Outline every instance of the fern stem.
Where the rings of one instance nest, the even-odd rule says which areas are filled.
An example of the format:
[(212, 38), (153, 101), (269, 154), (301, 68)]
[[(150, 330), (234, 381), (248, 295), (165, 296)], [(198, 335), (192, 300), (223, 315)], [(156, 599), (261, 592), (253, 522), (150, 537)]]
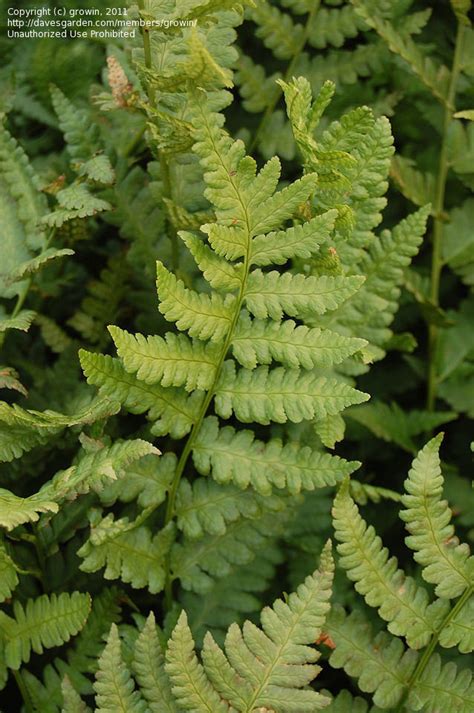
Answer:
[[(453, 115), (457, 83), (461, 67), (461, 58), (464, 34), (464, 25), (458, 23), (454, 55), (444, 116), (443, 136), (440, 155), (435, 194), (434, 207), (434, 220), (431, 267), (430, 300), (434, 305), (439, 306), (439, 296), (440, 280), (443, 264), (441, 252), (444, 222), (444, 211), (447, 177), (449, 169), (448, 150), (448, 134)], [(432, 411), (435, 405), (437, 390), (437, 378), (436, 363), (438, 343), (438, 327), (430, 322), (428, 329), (428, 367), (427, 390), (427, 409)]]
[(32, 699), (28, 690), (22, 678), (20, 671), (13, 670), (13, 674), (17, 685), (22, 697), (25, 707), (26, 713), (35, 713), (35, 710)]
[(405, 709), (405, 704), (410, 692), (423, 673), (438, 643), (440, 635), (453, 619), (458, 615), (474, 593), (474, 586), (469, 586), (446, 616), (438, 629), (433, 635), (428, 645), (420, 659), (408, 683), (405, 691), (395, 713), (402, 713)]
[[(152, 59), (150, 38), (149, 31), (148, 27), (142, 27), (142, 35), (144, 52), (144, 56), (145, 64), (146, 68), (151, 69), (152, 67)], [(151, 103), (154, 104), (155, 98), (155, 92), (153, 87), (149, 85), (147, 92)], [(138, 7), (140, 11), (145, 11), (145, 0), (138, 0)]]
[[(311, 9), (308, 15), (300, 44), (291, 59), (288, 65), (283, 78), (286, 83), (291, 79), (297, 62), (306, 45), (312, 23), (320, 6), (320, 0), (315, 0)], [(267, 105), (266, 109), (253, 137), (248, 149), (249, 155), (253, 152), (258, 144), (260, 137), (264, 132), (271, 117), (283, 93), (281, 88), (278, 84), (275, 88), (275, 93), (271, 103)]]

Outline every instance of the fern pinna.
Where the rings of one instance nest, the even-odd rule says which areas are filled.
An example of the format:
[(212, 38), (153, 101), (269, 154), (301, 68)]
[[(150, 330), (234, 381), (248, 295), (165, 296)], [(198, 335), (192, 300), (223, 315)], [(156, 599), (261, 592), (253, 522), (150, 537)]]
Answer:
[[(141, 587), (131, 571), (142, 553), (163, 573), (162, 581), (170, 603), (172, 581), (179, 580), (184, 588), (202, 593), (210, 589), (214, 579), (229, 574), (233, 566), (245, 564), (256, 555), (252, 546), (277, 530), (273, 511), (285, 509), (286, 494), (337, 483), (355, 465), (305, 446), (293, 439), (261, 441), (254, 431), (221, 423), (233, 417), (242, 424), (297, 423), (335, 415), (348, 406), (368, 398), (341, 379), (326, 376), (323, 370), (357, 352), (366, 342), (303, 324), (306, 316), (314, 318), (336, 308), (357, 291), (364, 279), (358, 276), (330, 275), (311, 276), (262, 268), (317, 253), (333, 229), (337, 211), (328, 210), (306, 222), (283, 227), (315, 190), (318, 175), (310, 173), (275, 193), (280, 174), (280, 162), (273, 158), (257, 174), (255, 161), (246, 155), (241, 141), (233, 141), (221, 127), (222, 117), (212, 112), (204, 97), (197, 94), (193, 101), (194, 150), (203, 164), (206, 196), (215, 209), (216, 222), (203, 225), (200, 233), (181, 232), (180, 236), (192, 254), (208, 286), (202, 293), (189, 288), (159, 261), (156, 270), (160, 312), (181, 331), (147, 338), (115, 327), (109, 328), (118, 351), (118, 359), (82, 351), (81, 362), (89, 383), (99, 386), (102, 394), (119, 400), (131, 413), (148, 412), (153, 436), (187, 437), (179, 459), (168, 453), (153, 476), (160, 484), (161, 497), (145, 504), (135, 521), (113, 519), (112, 515), (93, 523), (91, 537), (81, 550), (87, 572), (106, 565), (106, 576), (119, 577)], [(151, 532), (161, 520), (164, 529), (152, 537), (158, 546), (149, 552)], [(191, 478), (191, 458), (198, 475), (212, 478)], [(156, 510), (166, 498), (164, 520)], [(281, 497), (263, 498), (275, 489)], [(181, 534), (176, 538), (175, 523)]]

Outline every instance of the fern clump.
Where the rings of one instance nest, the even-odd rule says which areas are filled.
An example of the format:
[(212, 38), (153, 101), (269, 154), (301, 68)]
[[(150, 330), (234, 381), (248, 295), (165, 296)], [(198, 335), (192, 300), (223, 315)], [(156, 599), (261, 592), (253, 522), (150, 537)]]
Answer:
[(472, 654), (474, 500), (465, 445), (473, 440), (468, 418), (473, 415), (473, 215), (472, 3), (389, 0), (138, 0), (127, 4), (65, 0), (60, 8), (27, 7), (8, 13), (0, 87), (0, 710), (22, 713), (185, 713), (300, 713), (324, 709), (337, 713), (473, 711)]

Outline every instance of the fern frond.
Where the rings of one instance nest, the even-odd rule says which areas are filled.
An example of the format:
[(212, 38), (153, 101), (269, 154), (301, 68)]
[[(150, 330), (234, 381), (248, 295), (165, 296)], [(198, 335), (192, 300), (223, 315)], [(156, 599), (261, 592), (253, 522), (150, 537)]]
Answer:
[(90, 713), (90, 709), (82, 700), (67, 676), (65, 676), (62, 681), (61, 688), (63, 699), (63, 703), (61, 713)]
[(211, 590), (216, 579), (229, 576), (235, 568), (249, 563), (254, 560), (259, 549), (264, 546), (267, 540), (280, 534), (285, 522), (285, 513), (281, 511), (277, 519), (270, 513), (265, 513), (262, 517), (251, 520), (240, 519), (228, 524), (225, 533), (221, 535), (207, 535), (198, 540), (181, 543), (175, 543), (171, 552), (171, 571), (173, 580), (178, 580), (185, 590), (203, 594)]
[(116, 327), (110, 327), (109, 330), (123, 364), (128, 373), (135, 374), (139, 380), (149, 384), (161, 383), (162, 387), (173, 386), (184, 386), (187, 392), (197, 389), (208, 390), (215, 379), (219, 351), (214, 344), (204, 344), (198, 341), (193, 341), (184, 335), (180, 334), (167, 333), (164, 338), (157, 336), (147, 338), (140, 334), (132, 335)]
[(61, 709), (61, 713), (90, 713), (90, 709), (82, 700), (74, 688), (67, 676), (62, 681), (61, 689), (63, 698), (63, 705)]
[(187, 232), (181, 231), (179, 235), (189, 250), (207, 282), (215, 289), (225, 291), (232, 291), (240, 288), (242, 283), (242, 265), (233, 265), (219, 257), (199, 238), (192, 234)]
[(165, 389), (158, 385), (146, 385), (130, 374), (123, 368), (120, 361), (109, 356), (94, 354), (81, 349), (79, 353), (81, 365), (89, 383), (99, 387), (102, 394), (109, 395), (118, 401), (128, 410), (132, 413), (140, 413), (149, 412), (149, 418), (154, 421), (153, 432), (157, 435), (163, 435), (168, 433), (175, 438), (181, 438), (191, 429), (201, 401), (201, 395), (197, 393), (189, 397), (177, 390), (171, 389)]
[(333, 607), (325, 628), (335, 645), (330, 657), (330, 663), (335, 669), (343, 668), (349, 675), (358, 679), (358, 686), (362, 691), (373, 693), (373, 700), (376, 705), (383, 709), (396, 707), (405, 692), (405, 688), (416, 666), (419, 654), (413, 650), (405, 650), (401, 641), (383, 631), (373, 637), (370, 622), (357, 610), (347, 617), (342, 607), (337, 605)]
[(94, 686), (96, 697), (96, 713), (147, 713), (147, 706), (139, 692), (135, 690), (135, 686), (129, 670), (122, 660), (120, 640), (117, 627), (113, 624), (108, 637), (107, 643), (99, 660), (99, 665)]
[(267, 365), (275, 360), (292, 369), (303, 368), (308, 370), (316, 367), (325, 368), (339, 363), (366, 345), (365, 340), (347, 337), (330, 331), (298, 325), (292, 319), (279, 322), (269, 322), (257, 319), (251, 320), (247, 314), (243, 312), (237, 325), (236, 332), (232, 340), (232, 351), (234, 356), (241, 365), (248, 369), (253, 369), (259, 364)]
[(364, 596), (369, 606), (376, 607), (381, 617), (388, 622), (388, 630), (394, 635), (405, 636), (410, 647), (416, 649), (424, 647), (447, 612), (446, 603), (441, 601), (430, 606), (428, 593), (423, 587), (417, 586), (414, 580), (399, 569), (396, 557), (391, 557), (372, 527), (366, 525), (349, 493), (349, 485), (347, 481), (340, 489), (333, 506), (334, 527), (339, 541), (338, 550), (341, 556), (341, 564), (350, 579), (354, 581), (356, 590)]
[(439, 656), (435, 654), (431, 659), (410, 693), (409, 701), (415, 710), (421, 706), (427, 710), (439, 708), (447, 713), (469, 713), (474, 705), (474, 685), (472, 671), (467, 669), (459, 670), (453, 661), (443, 665)]
[(148, 706), (150, 713), (179, 713), (178, 709), (172, 694), (170, 682), (164, 668), (165, 661), (161, 643), (157, 633), (154, 614), (152, 612), (148, 617), (144, 626), (135, 643), (132, 666), (140, 691)]
[(422, 173), (416, 169), (413, 161), (401, 155), (396, 155), (392, 160), (390, 171), (392, 178), (403, 195), (417, 206), (421, 207), (434, 201), (434, 176), (429, 173)]
[(61, 257), (73, 255), (74, 251), (67, 249), (62, 249), (48, 248), (35, 257), (20, 264), (8, 274), (7, 282), (10, 283), (21, 280), (38, 272), (46, 266), (51, 261)]
[(46, 688), (51, 690), (54, 685), (48, 685), (47, 675), (53, 677), (54, 669), (58, 671), (61, 678), (68, 677), (78, 692), (82, 695), (90, 695), (93, 690), (88, 675), (95, 672), (97, 668), (97, 660), (103, 648), (103, 642), (113, 623), (117, 623), (120, 619), (121, 613), (121, 601), (122, 593), (114, 587), (110, 586), (92, 599), (92, 608), (85, 625), (76, 638), (74, 648), (69, 649), (67, 653), (67, 660), (55, 659), (54, 667), (47, 667), (44, 675)]
[(17, 569), (14, 562), (11, 558), (3, 545), (0, 545), (0, 603), (8, 599), (18, 583)]
[(166, 495), (170, 488), (176, 469), (177, 459), (175, 454), (167, 453), (158, 459), (153, 455), (146, 455), (138, 460), (134, 460), (132, 464), (126, 466), (126, 472), (125, 476), (109, 483), (99, 493), (100, 499), (103, 504), (109, 506), (113, 504), (118, 500), (125, 503), (135, 501), (143, 508), (160, 505), (166, 499)]
[(438, 596), (446, 598), (455, 598), (474, 585), (474, 556), (470, 554), (470, 547), (464, 543), (460, 544), (454, 533), (454, 528), (451, 522), (451, 512), (446, 501), (442, 499), (443, 479), (440, 465), (439, 450), (442, 434), (428, 442), (415, 459), (405, 484), (406, 493), (402, 500), (405, 507), (401, 514), (410, 535), (406, 539), (406, 544), (415, 551), (414, 558), (423, 567), (422, 576), (426, 581), (436, 585), (435, 590)]
[(267, 444), (255, 439), (253, 432), (248, 430), (237, 431), (229, 425), (219, 429), (217, 418), (207, 417), (193, 448), (193, 460), (198, 471), (204, 475), (212, 474), (213, 479), (220, 484), (234, 483), (240, 488), (247, 488), (250, 484), (257, 492), (267, 496), (271, 493), (272, 487), (287, 488), (294, 495), (302, 490), (310, 490), (335, 484), (358, 467), (358, 462), (351, 462), (337, 457), (315, 451), (308, 447), (295, 442), (284, 444), (277, 439), (273, 439)]
[(302, 374), (296, 370), (286, 370), (280, 367), (269, 371), (267, 367), (258, 367), (253, 371), (242, 369), (236, 372), (233, 362), (227, 362), (218, 385), (215, 402), (218, 414), (223, 418), (230, 418), (233, 412), (242, 423), (256, 422), (266, 425), (273, 421), (279, 423), (290, 421), (298, 423), (304, 420), (320, 419), (340, 412), (349, 405), (366, 401), (368, 396), (337, 380), (316, 376), (311, 373)]
[(261, 614), (262, 629), (247, 621), (241, 630), (235, 623), (230, 627), (225, 642), (225, 653), (215, 642), (211, 635), (206, 636), (202, 652), (202, 665), (194, 654), (194, 643), (184, 614), (180, 619), (169, 643), (166, 668), (179, 704), (191, 710), (205, 711), (234, 710), (246, 713), (262, 708), (273, 710), (277, 713), (300, 713), (318, 710), (327, 704), (327, 698), (306, 687), (320, 669), (315, 664), (319, 656), (319, 652), (307, 646), (318, 638), (328, 609), (334, 567), (330, 550), (327, 546), (321, 557), (320, 569), (311, 576), (284, 602), (277, 599), (272, 608), (266, 607)]
[(239, 88), (240, 95), (243, 100), (243, 105), (246, 111), (254, 113), (262, 112), (273, 101), (276, 91), (275, 81), (281, 76), (277, 73), (267, 77), (263, 66), (255, 64), (250, 57), (243, 55), (238, 59), (235, 81)]
[(224, 535), (227, 525), (241, 518), (250, 519), (261, 517), (264, 513), (269, 511), (277, 513), (285, 507), (283, 502), (276, 496), (261, 497), (249, 490), (243, 491), (231, 486), (222, 486), (211, 480), (200, 478), (191, 484), (186, 480), (181, 481), (176, 500), (176, 514), (178, 528), (190, 539), (198, 539), (206, 534), (215, 535)]
[(90, 158), (97, 150), (97, 127), (91, 121), (88, 112), (75, 106), (57, 86), (51, 86), (50, 90), (52, 103), (58, 118), (59, 126), (64, 135), (67, 150), (73, 160), (80, 161), (84, 161)]
[(68, 427), (83, 425), (97, 421), (117, 413), (119, 403), (107, 398), (97, 398), (80, 412), (74, 415), (62, 414), (51, 410), (47, 410), (43, 412), (23, 409), (16, 405), (11, 406), (0, 401), (0, 461), (7, 462), (19, 457), (24, 453), (41, 444)]
[(21, 284), (8, 283), (8, 275), (32, 257), (31, 251), (41, 250), (45, 245), (45, 237), (38, 225), (41, 218), (47, 209), (46, 198), (39, 190), (39, 182), (32, 169), (24, 151), (10, 135), (4, 126), (0, 123), (0, 214), (4, 235), (2, 250), (2, 273), (0, 277), (0, 296), (7, 298), (17, 295), (22, 288)]
[(347, 38), (353, 38), (358, 35), (360, 30), (367, 29), (367, 24), (357, 13), (354, 8), (349, 5), (346, 5), (341, 8), (336, 8), (332, 9), (321, 7), (318, 11), (309, 29), (308, 38), (309, 43), (317, 49), (321, 49), (331, 45), (335, 47), (342, 47)]
[(0, 488), (0, 526), (8, 530), (11, 530), (20, 525), (25, 523), (38, 521), (41, 513), (50, 512), (57, 513), (59, 509), (58, 503), (48, 499), (39, 494), (36, 494), (27, 498), (22, 498), (15, 495), (6, 489)]
[(218, 643), (223, 643), (227, 629), (233, 622), (241, 621), (243, 617), (258, 613), (262, 607), (260, 599), (263, 592), (267, 591), (271, 581), (275, 575), (277, 566), (282, 563), (282, 553), (275, 541), (267, 539), (264, 548), (260, 550), (255, 559), (247, 564), (233, 568), (232, 572), (224, 578), (217, 579), (204, 598), (199, 594), (191, 592), (182, 593), (180, 600), (189, 617), (190, 625), (197, 643), (201, 647), (206, 632), (210, 631)]
[(24, 607), (16, 600), (13, 606), (13, 618), (0, 611), (0, 630), (5, 643), (5, 660), (8, 667), (18, 671), (22, 662), (28, 663), (32, 650), (36, 653), (43, 653), (44, 648), (50, 648), (65, 643), (83, 627), (89, 614), (91, 604), (90, 595), (77, 592), (71, 594), (65, 593), (59, 594), (43, 595), (35, 599), (29, 599)]
[(304, 34), (303, 26), (299, 24), (295, 24), (289, 14), (283, 12), (277, 7), (273, 6), (265, 0), (257, 3), (256, 7), (250, 11), (250, 17), (257, 25), (256, 35), (261, 38), (266, 47), (272, 50), (275, 55), (278, 59), (289, 59), (299, 50)]
[(38, 494), (55, 501), (67, 499), (73, 499), (79, 494), (84, 494), (92, 490), (100, 492), (110, 480), (116, 480), (122, 476), (128, 465), (148, 455), (159, 455), (160, 453), (152, 444), (140, 439), (128, 440), (130, 441), (117, 442), (109, 447), (103, 447), (95, 451), (82, 455), (77, 465), (72, 466), (67, 470), (56, 473), (40, 490)]
[(245, 293), (245, 301), (248, 309), (255, 317), (263, 319), (269, 317), (275, 320), (281, 320), (284, 312), (292, 317), (307, 313), (323, 314), (329, 310), (333, 310), (350, 297), (359, 289), (363, 282), (363, 277), (322, 276), (318, 277), (306, 277), (300, 274), (296, 275), (286, 272), (281, 274), (276, 271), (265, 273), (259, 270), (254, 270), (249, 276)]
[(232, 306), (235, 298), (230, 295), (223, 300), (220, 296), (214, 293), (210, 296), (196, 292), (185, 287), (181, 280), (177, 280), (175, 276), (165, 268), (163, 263), (157, 262), (157, 289), (160, 300), (159, 307), (160, 311), (168, 321), (175, 321), (179, 330), (187, 330), (190, 336), (203, 340), (211, 339), (215, 343), (223, 339), (231, 324)]
[(390, 50), (401, 57), (418, 77), (438, 100), (443, 103), (447, 103), (447, 88), (449, 72), (444, 66), (437, 66), (430, 57), (425, 56), (409, 35), (399, 33), (392, 23), (382, 17), (378, 11), (377, 4), (372, 0), (350, 0), (357, 11), (366, 23), (376, 31), (387, 44)]
[(165, 577), (164, 562), (174, 537), (173, 527), (168, 526), (153, 536), (148, 528), (143, 525), (137, 526), (126, 518), (115, 520), (111, 513), (102, 520), (99, 513), (93, 511), (90, 516), (91, 530), (89, 538), (78, 551), (78, 555), (84, 559), (79, 568), (86, 572), (95, 572), (104, 567), (104, 579), (120, 579), (135, 588), (147, 587), (151, 593), (157, 593), (163, 589)]
[(27, 332), (37, 314), (31, 310), (22, 310), (14, 317), (4, 317), (0, 314), (0, 333), (7, 331), (9, 329), (15, 329)]

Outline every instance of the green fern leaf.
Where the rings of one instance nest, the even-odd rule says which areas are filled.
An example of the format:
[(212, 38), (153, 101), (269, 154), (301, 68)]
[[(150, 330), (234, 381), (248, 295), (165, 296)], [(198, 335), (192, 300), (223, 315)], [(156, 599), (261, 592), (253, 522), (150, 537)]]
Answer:
[(343, 440), (345, 431), (345, 422), (343, 417), (339, 414), (335, 414), (315, 423), (314, 428), (315, 432), (319, 437), (324, 446), (331, 449), (335, 447), (336, 443)]
[(128, 373), (135, 374), (139, 380), (149, 384), (161, 383), (162, 387), (173, 386), (184, 386), (187, 392), (197, 389), (209, 390), (215, 378), (219, 351), (214, 344), (203, 344), (198, 341), (193, 341), (181, 334), (175, 335), (171, 333), (167, 333), (164, 338), (157, 336), (147, 338), (140, 334), (132, 335), (116, 326), (109, 329), (123, 364)]
[(300, 274), (296, 275), (286, 272), (282, 274), (275, 271), (264, 273), (259, 270), (255, 270), (249, 276), (245, 293), (245, 302), (250, 312), (258, 318), (269, 318), (280, 321), (284, 312), (291, 316), (296, 316), (306, 313), (324, 314), (327, 310), (333, 310), (350, 297), (358, 290), (364, 281), (362, 277), (331, 277), (327, 276), (315, 277), (306, 277)]
[(260, 65), (255, 64), (250, 57), (243, 55), (238, 59), (235, 81), (239, 88), (239, 93), (243, 100), (243, 106), (247, 112), (257, 113), (264, 111), (266, 107), (270, 105), (275, 97), (276, 91), (275, 81), (281, 76), (277, 73), (269, 77), (266, 76), (265, 69)]
[(329, 210), (321, 215), (315, 217), (301, 225), (297, 225), (282, 231), (271, 232), (266, 235), (257, 235), (253, 240), (250, 260), (252, 265), (263, 266), (273, 264), (284, 264), (288, 259), (296, 257), (307, 258), (318, 252), (319, 248), (328, 238), (333, 228), (338, 213), (334, 210)]
[(187, 481), (181, 481), (176, 503), (176, 512), (178, 528), (183, 531), (186, 537), (190, 539), (198, 539), (206, 534), (215, 535), (224, 535), (227, 525), (241, 518), (251, 519), (261, 517), (264, 512), (270, 511), (277, 513), (286, 506), (275, 496), (267, 496), (263, 498), (249, 490), (243, 491), (231, 486), (224, 486), (218, 485), (213, 481), (202, 478), (194, 481), (192, 485)]
[(171, 553), (171, 562), (172, 580), (178, 580), (185, 590), (203, 594), (211, 590), (216, 579), (230, 576), (236, 568), (248, 564), (254, 560), (259, 549), (265, 546), (269, 538), (273, 538), (282, 531), (285, 520), (285, 513), (281, 511), (277, 519), (272, 513), (265, 513), (262, 517), (249, 520), (241, 518), (227, 525), (226, 533), (219, 535), (207, 535), (197, 540), (174, 544)]
[(405, 484), (406, 494), (401, 499), (406, 509), (400, 514), (410, 534), (406, 539), (407, 545), (415, 551), (414, 558), (423, 567), (422, 574), (426, 581), (436, 585), (435, 590), (438, 596), (448, 598), (457, 597), (474, 584), (474, 559), (467, 544), (460, 544), (455, 535), (451, 520), (451, 512), (446, 501), (442, 500), (443, 478), (441, 472), (439, 453), (442, 434), (428, 442), (415, 459)]
[(278, 59), (289, 59), (298, 52), (304, 37), (304, 30), (302, 25), (298, 24), (295, 25), (290, 15), (281, 11), (276, 7), (271, 5), (265, 0), (261, 0), (250, 13), (250, 17), (257, 25), (256, 35), (261, 38), (266, 47), (272, 50), (275, 55)]
[(140, 692), (147, 703), (150, 713), (179, 713), (177, 706), (173, 697), (169, 680), (164, 668), (165, 663), (163, 650), (157, 632), (155, 618), (152, 612), (148, 617), (144, 626), (135, 644), (132, 663), (132, 668), (140, 688)]
[(382, 631), (373, 638), (370, 623), (357, 609), (347, 618), (342, 607), (335, 605), (332, 610), (325, 628), (335, 645), (330, 657), (330, 664), (337, 669), (342, 668), (351, 676), (357, 678), (359, 687), (362, 691), (373, 693), (373, 702), (382, 709), (393, 709), (401, 700), (408, 682), (416, 666), (419, 654), (411, 649), (405, 650), (401, 641)]
[(194, 651), (194, 643), (191, 632), (188, 626), (186, 614), (182, 612), (169, 642), (166, 654), (166, 671), (172, 683), (172, 691), (180, 706), (187, 710), (199, 713), (230, 713), (232, 709), (221, 697), (208, 680), (205, 672)]
[(292, 319), (279, 322), (267, 322), (263, 320), (251, 320), (244, 311), (240, 317), (232, 343), (233, 355), (241, 365), (248, 369), (253, 369), (259, 364), (271, 364), (273, 359), (292, 369), (302, 368), (311, 369), (316, 367), (325, 368), (339, 363), (366, 345), (365, 340), (347, 337), (330, 331), (298, 325)]
[(18, 582), (17, 570), (14, 562), (8, 554), (4, 546), (0, 544), (0, 602), (1, 602), (10, 597)]
[(336, 8), (332, 9), (321, 7), (318, 11), (309, 29), (308, 40), (311, 45), (316, 48), (321, 49), (331, 45), (335, 47), (342, 47), (347, 38), (353, 38), (357, 36), (360, 30), (367, 29), (367, 25), (350, 5), (346, 5), (341, 8)]
[(447, 613), (447, 603), (442, 601), (430, 606), (428, 593), (424, 588), (416, 585), (415, 581), (398, 568), (396, 558), (391, 557), (372, 527), (366, 525), (349, 493), (349, 485), (347, 481), (341, 488), (334, 502), (333, 513), (336, 536), (339, 541), (338, 550), (341, 556), (341, 565), (347, 572), (349, 578), (354, 581), (356, 590), (364, 596), (369, 606), (378, 608), (380, 616), (388, 622), (388, 629), (392, 634), (405, 636), (410, 647), (416, 649), (426, 646), (437, 627)]
[(316, 376), (311, 373), (302, 374), (296, 370), (286, 370), (280, 367), (270, 371), (265, 367), (258, 367), (253, 371), (241, 370), (236, 373), (233, 362), (227, 362), (218, 385), (215, 403), (218, 414), (223, 418), (230, 418), (233, 412), (242, 423), (256, 422), (267, 426), (272, 421), (279, 423), (290, 421), (298, 423), (304, 420), (320, 419), (340, 412), (349, 405), (366, 401), (368, 396), (339, 381)]
[(123, 663), (121, 653), (121, 644), (117, 627), (113, 624), (109, 634), (106, 646), (99, 660), (99, 666), (94, 685), (96, 696), (96, 713), (147, 713), (147, 706), (140, 694), (135, 688), (133, 680), (127, 666)]
[(467, 669), (459, 670), (454, 662), (442, 665), (440, 656), (434, 654), (410, 693), (409, 698), (409, 704), (416, 710), (441, 710), (447, 713), (470, 713), (474, 705), (474, 685), (472, 671)]
[[(368, 713), (368, 705), (367, 701), (359, 697), (354, 698), (348, 691), (342, 690), (331, 702), (327, 708), (325, 709), (326, 713), (352, 713)], [(374, 707), (370, 709), (370, 713), (379, 713), (380, 709)]]
[(213, 479), (220, 484), (234, 483), (240, 488), (246, 488), (250, 485), (258, 492), (267, 497), (272, 491), (272, 487), (281, 488), (285, 487), (293, 494), (299, 493), (302, 489), (309, 490), (335, 484), (358, 468), (359, 463), (346, 461), (338, 457), (318, 452), (294, 442), (290, 442), (285, 445), (277, 439), (273, 439), (267, 444), (255, 439), (253, 432), (248, 430), (237, 431), (230, 426), (219, 429), (217, 418), (208, 416), (205, 421), (193, 448), (193, 460), (198, 471), (204, 475), (212, 474)]
[(0, 461), (10, 461), (46, 441), (66, 428), (92, 423), (117, 413), (119, 405), (117, 401), (113, 401), (107, 398), (98, 398), (82, 411), (74, 415), (63, 414), (50, 410), (42, 412), (23, 409), (16, 405), (11, 406), (0, 401)]
[(22, 310), (14, 317), (4, 317), (0, 315), (0, 333), (7, 331), (9, 329), (15, 329), (27, 332), (32, 323), (36, 317), (36, 313), (30, 310)]
[(223, 339), (231, 324), (232, 306), (235, 298), (230, 295), (223, 300), (220, 296), (214, 293), (210, 296), (196, 292), (185, 287), (183, 283), (164, 267), (163, 263), (157, 262), (157, 288), (160, 301), (159, 307), (160, 311), (168, 321), (175, 321), (179, 330), (187, 330), (190, 336), (205, 340), (210, 339), (214, 342), (218, 342)]
[(57, 513), (59, 509), (58, 504), (54, 501), (48, 499), (39, 494), (34, 495), (27, 498), (22, 498), (15, 495), (6, 489), (0, 488), (0, 526), (10, 530), (24, 523), (39, 521), (40, 513), (48, 512)]
[(60, 713), (90, 713), (90, 708), (83, 702), (71, 683), (69, 678), (65, 676), (62, 682), (61, 687), (63, 699), (63, 705)]
[(14, 602), (13, 609), (14, 619), (0, 611), (0, 628), (5, 644), (5, 660), (8, 667), (18, 671), (22, 662), (28, 663), (32, 649), (36, 653), (43, 653), (44, 648), (49, 648), (60, 645), (67, 641), (83, 627), (89, 614), (91, 604), (90, 595), (77, 592), (71, 594), (63, 593), (59, 595), (53, 594), (49, 596), (43, 595), (35, 599), (28, 599), (24, 608), (18, 601)]
[(60, 129), (64, 134), (68, 153), (70, 154), (71, 158), (77, 161), (86, 160), (97, 151), (97, 127), (91, 122), (91, 118), (87, 111), (80, 109), (73, 104), (57, 86), (50, 86), (52, 104), (58, 117)]
[(457, 417), (454, 412), (430, 412), (418, 410), (410, 411), (404, 411), (395, 402), (389, 405), (378, 401), (372, 401), (371, 403), (352, 409), (348, 409), (345, 415), (366, 427), (377, 437), (389, 442), (393, 442), (409, 452), (417, 451), (413, 437), (426, 433)]
[(40, 250), (45, 246), (45, 235), (38, 227), (39, 221), (47, 209), (46, 198), (39, 190), (39, 182), (35, 175), (23, 150), (9, 134), (2, 124), (0, 124), (0, 217), (2, 225), (2, 274), (0, 278), (0, 296), (10, 298), (18, 294), (22, 288), (22, 283), (10, 284), (4, 278), (31, 258), (31, 251)]
[(36, 273), (46, 266), (51, 261), (64, 256), (74, 255), (74, 251), (67, 249), (62, 249), (48, 248), (35, 257), (19, 265), (8, 274), (7, 281), (9, 283), (21, 280), (26, 277)]
[(110, 506), (118, 500), (125, 503), (135, 501), (143, 508), (159, 505), (166, 500), (166, 495), (170, 488), (176, 471), (177, 459), (174, 453), (167, 453), (158, 459), (153, 455), (147, 455), (126, 466), (125, 475), (107, 485), (99, 494), (101, 501), (104, 505)]
[(121, 579), (135, 588), (147, 587), (152, 594), (163, 590), (165, 578), (164, 560), (174, 538), (174, 530), (171, 524), (152, 537), (150, 530), (144, 525), (137, 526), (126, 518), (115, 520), (111, 513), (103, 519), (97, 511), (92, 511), (90, 515), (91, 525), (90, 537), (78, 551), (78, 555), (84, 559), (79, 568), (86, 572), (95, 572), (104, 567), (104, 579)]
[(190, 233), (181, 231), (180, 236), (190, 251), (195, 261), (208, 283), (215, 289), (225, 291), (232, 291), (240, 288), (242, 283), (242, 265), (235, 266), (215, 255), (215, 253), (207, 247), (201, 239)]
[(404, 59), (412, 70), (438, 100), (445, 104), (447, 100), (447, 90), (449, 71), (443, 66), (437, 66), (432, 59), (424, 55), (417, 45), (413, 41), (411, 37), (398, 32), (394, 25), (390, 21), (383, 18), (380, 13), (376, 3), (372, 0), (351, 0), (357, 11), (369, 26), (374, 28), (386, 43), (391, 51)]
[(108, 482), (122, 477), (129, 464), (150, 454), (159, 455), (160, 451), (146, 441), (138, 439), (121, 442), (117, 442), (109, 447), (100, 447), (97, 451), (83, 455), (77, 464), (64, 471), (60, 471), (40, 489), (38, 495), (56, 501), (67, 499), (73, 499), (79, 494), (84, 494), (92, 490), (100, 492)]
[(80, 350), (79, 354), (81, 365), (89, 383), (99, 387), (102, 394), (107, 395), (119, 401), (128, 410), (132, 413), (140, 413), (149, 412), (149, 418), (154, 421), (153, 432), (157, 435), (164, 435), (168, 433), (175, 438), (181, 438), (191, 430), (202, 396), (198, 393), (190, 397), (177, 390), (171, 389), (165, 389), (158, 385), (147, 385), (125, 371), (119, 360), (111, 357), (92, 353)]

